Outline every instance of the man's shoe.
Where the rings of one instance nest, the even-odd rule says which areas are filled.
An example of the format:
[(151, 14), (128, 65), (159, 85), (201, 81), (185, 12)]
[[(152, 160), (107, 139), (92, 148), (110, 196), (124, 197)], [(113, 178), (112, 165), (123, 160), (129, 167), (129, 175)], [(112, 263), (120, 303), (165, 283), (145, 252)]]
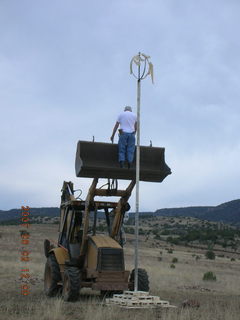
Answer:
[(120, 161), (119, 163), (121, 168), (124, 168), (124, 161)]
[(132, 166), (132, 163), (130, 162), (128, 162), (128, 168), (129, 170)]

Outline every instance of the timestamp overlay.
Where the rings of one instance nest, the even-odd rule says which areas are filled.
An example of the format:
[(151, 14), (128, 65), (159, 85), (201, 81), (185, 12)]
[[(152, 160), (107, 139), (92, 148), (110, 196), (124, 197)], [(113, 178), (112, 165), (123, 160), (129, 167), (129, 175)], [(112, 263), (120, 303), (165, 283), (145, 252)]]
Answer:
[(30, 261), (30, 230), (30, 208), (27, 206), (22, 206), (21, 208), (20, 227), (21, 225), (20, 235), (21, 239), (20, 240), (21, 245), (20, 256), (21, 265), (20, 272), (20, 276), (21, 282), (20, 289), (21, 295), (26, 296), (30, 295), (30, 283), (29, 281), (31, 276), (30, 275), (29, 261)]

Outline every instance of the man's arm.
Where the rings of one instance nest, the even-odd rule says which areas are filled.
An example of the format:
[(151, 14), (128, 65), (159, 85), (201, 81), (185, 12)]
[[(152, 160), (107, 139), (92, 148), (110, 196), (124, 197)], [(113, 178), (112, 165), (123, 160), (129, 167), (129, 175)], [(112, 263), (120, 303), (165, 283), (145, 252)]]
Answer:
[(135, 133), (137, 132), (137, 120), (134, 125)]
[(111, 135), (110, 139), (112, 142), (113, 144), (114, 137), (119, 125), (119, 122), (117, 121), (113, 129), (112, 136)]

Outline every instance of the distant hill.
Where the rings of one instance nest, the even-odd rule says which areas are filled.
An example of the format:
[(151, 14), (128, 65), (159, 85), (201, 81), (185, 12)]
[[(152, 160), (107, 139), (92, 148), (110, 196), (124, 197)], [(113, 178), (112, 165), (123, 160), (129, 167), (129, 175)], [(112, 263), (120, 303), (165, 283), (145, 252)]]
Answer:
[[(221, 221), (227, 223), (232, 223), (240, 225), (240, 199), (239, 199), (221, 204), (217, 206), (207, 206), (175, 208), (171, 208), (159, 209), (154, 212), (141, 212), (140, 215), (142, 218), (152, 216), (164, 216), (169, 217), (173, 216), (178, 217), (178, 216), (193, 217), (198, 218), (204, 220), (217, 221)], [(51, 218), (59, 216), (59, 207), (44, 207), (42, 208), (31, 208), (30, 211), (31, 216), (51, 217)], [(21, 219), (21, 209), (12, 209), (7, 211), (0, 210), (0, 222), (10, 221), (14, 220)], [(128, 216), (132, 217), (134, 216), (134, 212), (130, 212)], [(100, 217), (103, 218), (105, 214), (100, 214)]]
[[(44, 207), (42, 208), (30, 208), (30, 215), (33, 216), (42, 216), (54, 217), (59, 216), (59, 208), (57, 207)], [(7, 211), (1, 210), (0, 211), (0, 222), (6, 221), (13, 220), (21, 219), (21, 214), (22, 210), (20, 209), (12, 209)]]
[(195, 217), (204, 220), (217, 221), (221, 221), (227, 223), (235, 223), (240, 224), (240, 199), (231, 201), (215, 206), (195, 207), (175, 208), (163, 209), (159, 209), (154, 212), (154, 215), (159, 216), (178, 216)]

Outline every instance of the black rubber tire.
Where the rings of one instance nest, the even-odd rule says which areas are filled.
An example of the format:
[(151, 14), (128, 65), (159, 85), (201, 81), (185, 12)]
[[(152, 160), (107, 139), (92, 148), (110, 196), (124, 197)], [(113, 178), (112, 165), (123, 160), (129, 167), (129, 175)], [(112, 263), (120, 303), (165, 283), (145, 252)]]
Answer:
[(79, 268), (70, 266), (72, 267), (67, 267), (65, 271), (64, 270), (63, 286), (63, 290), (62, 292), (64, 301), (69, 301), (74, 302), (72, 301), (77, 301), (79, 297), (80, 286), (81, 282), (80, 276), (80, 272)]
[(53, 297), (59, 294), (62, 286), (58, 284), (62, 279), (61, 280), (61, 275), (59, 265), (54, 255), (55, 254), (50, 254), (47, 259), (45, 266), (44, 279), (44, 291), (47, 296), (52, 297)]
[[(138, 291), (142, 291), (149, 292), (149, 280), (148, 275), (145, 269), (138, 268)], [(130, 291), (133, 291), (134, 289), (134, 283), (135, 269), (133, 269), (130, 275), (129, 283), (129, 287)]]
[(50, 243), (51, 242), (47, 239), (45, 239), (44, 242), (44, 253), (47, 259), (50, 254), (49, 253), (49, 252), (51, 248)]

